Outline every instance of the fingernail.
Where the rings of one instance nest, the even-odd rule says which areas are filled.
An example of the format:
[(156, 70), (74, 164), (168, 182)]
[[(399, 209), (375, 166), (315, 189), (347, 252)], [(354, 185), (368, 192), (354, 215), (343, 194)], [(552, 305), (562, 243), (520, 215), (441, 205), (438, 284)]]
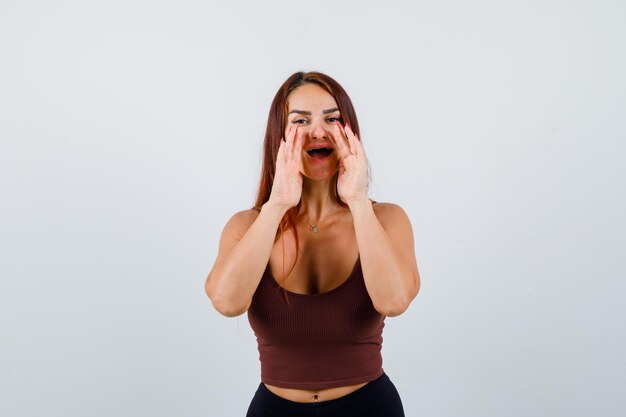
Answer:
[(350, 124), (347, 122), (346, 121), (346, 126), (351, 129)]

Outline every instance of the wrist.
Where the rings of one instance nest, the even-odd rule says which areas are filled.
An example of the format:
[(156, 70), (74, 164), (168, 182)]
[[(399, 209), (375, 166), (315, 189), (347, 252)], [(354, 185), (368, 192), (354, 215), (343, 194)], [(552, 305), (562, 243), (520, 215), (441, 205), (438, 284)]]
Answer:
[(269, 200), (261, 206), (261, 213), (267, 213), (273, 217), (277, 217), (280, 221), (289, 208), (282, 206), (276, 204), (270, 200)]
[(373, 209), (372, 203), (370, 199), (366, 197), (367, 198), (346, 202), (346, 203), (351, 211), (354, 213), (357, 212), (361, 212)]

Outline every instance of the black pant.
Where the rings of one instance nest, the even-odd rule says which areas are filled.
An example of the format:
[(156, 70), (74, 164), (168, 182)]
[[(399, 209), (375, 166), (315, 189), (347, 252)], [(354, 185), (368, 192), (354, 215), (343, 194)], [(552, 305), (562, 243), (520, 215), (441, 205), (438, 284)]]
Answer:
[(380, 377), (368, 383), (354, 392), (339, 398), (326, 401), (307, 403), (294, 402), (283, 398), (269, 391), (264, 384), (260, 383), (247, 412), (246, 417), (404, 417), (404, 412), (401, 400), (396, 388), (387, 375), (383, 373)]

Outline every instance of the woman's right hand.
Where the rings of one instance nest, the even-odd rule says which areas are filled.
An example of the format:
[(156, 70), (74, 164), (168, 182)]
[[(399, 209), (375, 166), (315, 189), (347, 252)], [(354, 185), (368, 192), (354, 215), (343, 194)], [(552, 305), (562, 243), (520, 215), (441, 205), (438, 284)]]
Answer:
[(288, 130), (286, 140), (281, 139), (276, 162), (276, 169), (271, 193), (268, 202), (286, 210), (297, 205), (301, 198), (303, 177), (302, 172), (302, 135), (298, 135), (300, 126), (292, 127)]

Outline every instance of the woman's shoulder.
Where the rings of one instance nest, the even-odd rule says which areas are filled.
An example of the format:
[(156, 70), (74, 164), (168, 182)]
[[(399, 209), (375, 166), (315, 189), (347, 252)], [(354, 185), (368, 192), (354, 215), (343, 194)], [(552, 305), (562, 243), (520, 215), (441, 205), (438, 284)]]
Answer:
[(241, 234), (245, 233), (252, 224), (257, 218), (260, 212), (260, 209), (253, 208), (245, 209), (237, 212), (232, 215), (226, 224), (226, 228), (237, 232)]
[(386, 202), (378, 201), (370, 199), (373, 205), (374, 210), (377, 210), (382, 212), (386, 212), (396, 210), (402, 210), (402, 208), (397, 204), (390, 202)]
[(255, 221), (258, 216), (260, 213), (261, 209), (256, 207), (253, 207), (246, 209), (236, 212), (233, 216), (233, 218), (235, 218), (242, 222)]
[(383, 226), (387, 223), (394, 222), (404, 222), (408, 217), (406, 213), (400, 205), (394, 203), (388, 202), (381, 202), (372, 200), (374, 212), (375, 212), (376, 216)]

